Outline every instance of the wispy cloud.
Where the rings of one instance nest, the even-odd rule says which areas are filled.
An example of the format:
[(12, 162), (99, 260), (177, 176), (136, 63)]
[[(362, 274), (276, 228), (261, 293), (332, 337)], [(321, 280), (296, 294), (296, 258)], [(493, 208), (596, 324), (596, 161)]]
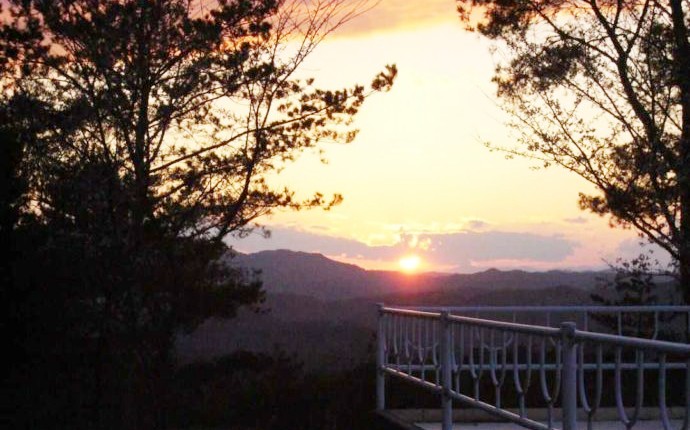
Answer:
[(467, 228), (471, 230), (483, 230), (489, 227), (489, 223), (486, 222), (481, 220), (472, 220), (467, 223)]
[(541, 267), (545, 265), (556, 265), (572, 254), (578, 243), (560, 236), (542, 235), (526, 232), (478, 231), (465, 231), (449, 233), (420, 234), (402, 233), (397, 243), (390, 245), (374, 246), (355, 240), (330, 236), (318, 233), (301, 231), (292, 228), (276, 227), (271, 229), (271, 237), (266, 239), (258, 235), (252, 235), (242, 240), (232, 239), (228, 242), (240, 252), (254, 252), (270, 249), (288, 249), (307, 252), (316, 252), (353, 261), (361, 260), (364, 265), (368, 262), (395, 262), (403, 256), (412, 253), (419, 255), (425, 262), (428, 268), (441, 268), (454, 271), (475, 271), (494, 262), (506, 267)]
[(579, 217), (565, 218), (564, 217), (563, 221), (570, 224), (584, 224), (588, 222), (588, 219), (584, 217), (578, 216)]
[(345, 25), (336, 33), (340, 36), (356, 36), (362, 34), (368, 34), (372, 32), (393, 31), (404, 28), (417, 27), (443, 22), (458, 22), (457, 14), (454, 2), (446, 0), (427, 0), (423, 1), (413, 0), (381, 0), (370, 10)]

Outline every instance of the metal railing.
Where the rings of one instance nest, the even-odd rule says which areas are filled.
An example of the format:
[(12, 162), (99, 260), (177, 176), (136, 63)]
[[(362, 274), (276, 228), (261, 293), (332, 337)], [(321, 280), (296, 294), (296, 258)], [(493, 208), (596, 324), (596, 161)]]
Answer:
[[(656, 418), (664, 429), (679, 428), (687, 430), (690, 424), (690, 344), (685, 343), (690, 329), (690, 306), (612, 307), (570, 307), (398, 308), (379, 306), (377, 361), (377, 410), (385, 410), (385, 382), (387, 377), (398, 378), (441, 394), (442, 430), (451, 430), (453, 401), (484, 411), (527, 428), (541, 430), (557, 429), (576, 430), (578, 413), (586, 418), (588, 429), (593, 429), (604, 397), (612, 401), (618, 420), (629, 430), (641, 419), (641, 412), (651, 404), (656, 411)], [(539, 325), (517, 322), (518, 316), (531, 314), (547, 318), (547, 323)], [(546, 409), (546, 418), (541, 421), (529, 415), (533, 407)], [(632, 328), (640, 335), (647, 334), (651, 339), (621, 334)], [(468, 314), (491, 315), (493, 319), (464, 316)], [(668, 408), (669, 402), (675, 406), (675, 420)], [(676, 340), (672, 341), (657, 339), (661, 334)], [(678, 315), (684, 317), (685, 324), (677, 324)], [(608, 327), (614, 334), (601, 332)], [(577, 321), (562, 321), (574, 316)], [(494, 315), (503, 315), (503, 322)], [(558, 327), (551, 326), (556, 320)]]

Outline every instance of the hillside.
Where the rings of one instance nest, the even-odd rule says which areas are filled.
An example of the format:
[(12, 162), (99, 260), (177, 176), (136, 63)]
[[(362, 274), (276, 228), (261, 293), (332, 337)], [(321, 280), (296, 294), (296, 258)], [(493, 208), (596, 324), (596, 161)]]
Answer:
[(178, 355), (183, 362), (223, 355), (241, 349), (266, 352), (275, 349), (282, 349), (299, 357), (308, 368), (346, 368), (370, 356), (376, 322), (376, 303), (406, 305), (451, 306), (510, 305), (570, 305), (590, 303), (589, 292), (604, 273), (555, 271), (536, 273), (520, 271), (501, 271), (493, 269), (473, 274), (447, 274), (431, 273), (412, 275), (382, 271), (368, 271), (356, 266), (333, 261), (322, 255), (281, 250), (236, 256), (230, 264), (261, 270), (267, 297), (260, 314), (244, 310), (233, 320), (208, 320), (195, 333), (179, 338)]
[(461, 304), (478, 294), (503, 289), (545, 288), (559, 286), (565, 286), (588, 291), (595, 285), (602, 272), (572, 272), (564, 271), (530, 272), (516, 270), (504, 271), (493, 269), (472, 274), (421, 273), (412, 275), (389, 271), (369, 271), (354, 265), (334, 261), (322, 255), (284, 250), (277, 250), (248, 254), (240, 254), (231, 260), (232, 265), (260, 270), (266, 292), (270, 294), (293, 294), (307, 296), (326, 301), (336, 301), (346, 299), (372, 297), (387, 303), (397, 303), (402, 300), (411, 304)]
[(260, 270), (266, 291), (272, 294), (278, 293), (291, 293), (314, 297), (324, 300), (338, 300), (366, 294), (366, 285), (368, 281), (368, 275), (367, 271), (357, 266), (333, 261), (320, 254), (314, 254), (284, 250), (267, 251), (251, 254), (240, 254), (231, 260), (230, 264), (242, 267)]

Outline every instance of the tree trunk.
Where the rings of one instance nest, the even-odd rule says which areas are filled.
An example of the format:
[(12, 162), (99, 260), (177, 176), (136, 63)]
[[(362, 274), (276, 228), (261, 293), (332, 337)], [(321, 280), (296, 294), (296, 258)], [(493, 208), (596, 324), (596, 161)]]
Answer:
[(679, 145), (679, 157), (677, 169), (677, 184), (679, 189), (680, 209), (678, 255), (680, 286), (684, 302), (690, 305), (690, 42), (688, 38), (688, 34), (682, 0), (670, 0), (672, 15), (675, 46), (675, 62), (682, 109), (682, 127)]

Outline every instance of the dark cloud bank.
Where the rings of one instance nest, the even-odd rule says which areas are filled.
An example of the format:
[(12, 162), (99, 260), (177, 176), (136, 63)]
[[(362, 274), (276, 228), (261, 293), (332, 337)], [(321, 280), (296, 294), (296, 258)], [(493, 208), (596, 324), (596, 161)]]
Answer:
[(497, 260), (507, 260), (523, 262), (526, 267), (536, 263), (551, 263), (556, 264), (572, 254), (578, 243), (563, 237), (523, 233), (492, 231), (480, 232), (470, 231), (442, 234), (403, 234), (399, 243), (388, 246), (371, 246), (357, 241), (280, 227), (271, 229), (271, 236), (267, 239), (259, 235), (251, 235), (244, 239), (233, 239), (228, 242), (241, 252), (255, 252), (271, 249), (288, 249), (296, 251), (316, 252), (332, 256), (341, 256), (353, 259), (395, 261), (407, 253), (414, 252), (433, 265), (449, 267), (454, 271), (471, 271), (476, 270), (472, 263), (490, 262)]

